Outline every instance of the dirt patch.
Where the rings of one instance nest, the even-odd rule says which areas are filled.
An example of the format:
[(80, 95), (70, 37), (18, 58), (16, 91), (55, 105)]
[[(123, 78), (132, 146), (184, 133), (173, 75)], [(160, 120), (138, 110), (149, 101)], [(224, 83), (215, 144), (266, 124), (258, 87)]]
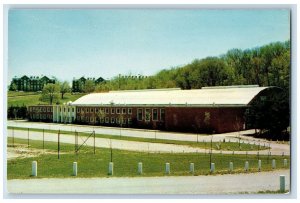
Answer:
[(15, 144), (14, 146), (10, 145), (7, 146), (7, 160), (9, 160), (17, 158), (21, 158), (36, 157), (41, 155), (42, 154), (56, 154), (56, 152), (54, 151), (45, 150), (41, 149), (32, 149), (27, 147), (29, 146), (22, 144)]

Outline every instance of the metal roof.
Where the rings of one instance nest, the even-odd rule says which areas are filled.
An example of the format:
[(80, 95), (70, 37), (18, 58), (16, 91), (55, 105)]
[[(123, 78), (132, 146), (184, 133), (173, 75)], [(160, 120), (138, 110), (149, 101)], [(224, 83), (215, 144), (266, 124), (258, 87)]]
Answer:
[(94, 93), (83, 96), (72, 103), (72, 105), (83, 106), (87, 106), (110, 105), (112, 104), (117, 105), (130, 105), (134, 106), (147, 105), (165, 105), (163, 106), (169, 105), (204, 106), (244, 106), (248, 105), (253, 98), (260, 92), (269, 87), (247, 86), (227, 86), (223, 87), (218, 87), (198, 89), (186, 90), (182, 90), (174, 88), (168, 89), (144, 90), (113, 91), (104, 93)]

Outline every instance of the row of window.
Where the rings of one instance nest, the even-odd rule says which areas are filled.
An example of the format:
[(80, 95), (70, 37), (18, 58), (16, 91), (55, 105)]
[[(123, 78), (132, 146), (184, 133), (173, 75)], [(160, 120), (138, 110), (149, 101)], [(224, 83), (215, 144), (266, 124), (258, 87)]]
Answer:
[[(156, 121), (158, 121), (158, 109), (152, 109), (152, 113), (151, 110), (146, 108), (144, 112), (141, 108), (137, 110), (137, 119), (138, 121), (142, 121), (145, 120), (146, 122), (151, 120)], [(160, 109), (160, 120), (163, 121), (165, 120), (165, 111), (164, 109)]]
[[(63, 112), (66, 112), (67, 109), (67, 112), (70, 112), (70, 108), (63, 107)], [(74, 112), (75, 110), (74, 106), (72, 109), (71, 107), (71, 111)], [(62, 108), (60, 107), (59, 106), (59, 111), (62, 112)]]
[(107, 114), (111, 113), (109, 114), (122, 114), (120, 113), (125, 114), (132, 114), (132, 108), (127, 108), (129, 109), (125, 108), (77, 108), (77, 113), (81, 113), (79, 112), (85, 113), (83, 112), (90, 113), (98, 113), (98, 112)]
[(132, 124), (132, 119), (130, 118), (118, 118), (110, 117), (112, 118), (107, 117), (99, 119), (100, 118), (88, 117), (80, 117), (81, 121), (90, 122), (92, 123), (97, 122), (95, 123), (101, 122), (99, 123), (116, 124), (114, 123), (119, 124)]
[(29, 107), (29, 111), (32, 112), (52, 112), (52, 108), (50, 107)]
[(50, 114), (34, 114), (30, 116), (32, 117), (30, 118), (35, 119), (52, 119), (52, 115)]

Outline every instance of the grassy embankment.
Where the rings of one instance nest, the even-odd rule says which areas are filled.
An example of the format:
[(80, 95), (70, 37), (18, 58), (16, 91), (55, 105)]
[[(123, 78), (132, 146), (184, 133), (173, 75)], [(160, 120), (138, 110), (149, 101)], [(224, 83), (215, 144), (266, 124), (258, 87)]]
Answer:
[[(209, 142), (205, 142), (201, 140), (201, 136), (199, 136), (199, 142), (188, 141), (172, 140), (162, 139), (148, 138), (134, 137), (111, 135), (99, 134), (95, 134), (95, 137), (100, 138), (115, 139), (119, 140), (134, 141), (141, 142), (158, 143), (169, 144), (184, 145), (192, 147), (196, 147), (201, 148), (210, 149), (211, 145), (211, 143)], [(231, 151), (252, 151), (263, 150), (270, 149), (266, 146), (262, 145), (251, 144), (241, 141), (240, 143), (236, 142), (226, 142), (220, 141), (222, 142), (212, 142), (212, 148), (212, 149), (216, 150)], [(23, 130), (27, 132), (28, 128), (16, 127), (8, 127), (8, 129), (14, 129), (15, 133), (18, 130)], [(60, 131), (60, 134), (74, 136), (74, 132), (66, 131)], [(41, 129), (30, 128), (30, 132), (41, 132), (41, 137), (42, 135), (43, 130)], [(56, 130), (50, 130), (46, 129), (45, 128), (44, 133), (53, 133), (57, 134), (59, 132)], [(92, 133), (78, 133), (79, 136), (88, 136)]]
[[(68, 178), (72, 177), (72, 162), (78, 161), (78, 177), (108, 177), (108, 166), (111, 156), (110, 149), (100, 148), (96, 148), (96, 154), (93, 154), (93, 148), (87, 146), (83, 147), (77, 156), (74, 152), (74, 145), (61, 143), (60, 159), (58, 159), (57, 150), (57, 143), (53, 142), (45, 142), (45, 149), (44, 153), (37, 157), (19, 158), (7, 161), (7, 175), (8, 179), (25, 179), (30, 178), (31, 170), (31, 161), (38, 161), (38, 178)], [(156, 153), (136, 152), (113, 149), (112, 154), (114, 165), (114, 176), (121, 177), (146, 176), (164, 176), (165, 163), (169, 162), (171, 166), (171, 176), (186, 175), (192, 175), (189, 171), (189, 163), (193, 162), (195, 165), (195, 171), (194, 175), (206, 175), (210, 174), (209, 170), (210, 160), (210, 155), (201, 153)], [(244, 173), (244, 167), (245, 161), (249, 162), (250, 172), (257, 172), (258, 157), (255, 155), (230, 155), (216, 153), (218, 154), (212, 154), (211, 159), (216, 165), (216, 170), (214, 174), (224, 174), (229, 173), (228, 168), (230, 160), (234, 163), (234, 171), (231, 173)], [(277, 159), (276, 169), (284, 169), (283, 162), (284, 157), (289, 160), (289, 156), (259, 156), (262, 161), (262, 171), (267, 171), (272, 170), (271, 165), (271, 159)], [(36, 141), (30, 140), (30, 149), (38, 149), (42, 150), (42, 141)], [(143, 162), (143, 175), (137, 175), (137, 166), (138, 162)], [(22, 144), (26, 149), (27, 139), (15, 139), (15, 143)], [(8, 144), (11, 148), (12, 138), (8, 138)]]
[[(37, 92), (17, 92), (9, 91), (8, 94), (8, 107), (11, 106), (19, 106), (26, 105), (24, 106), (33, 105), (44, 104), (48, 104), (50, 103), (40, 101), (39, 99), (41, 95), (41, 93)], [(84, 95), (85, 94), (75, 94), (67, 93), (64, 95), (64, 99), (60, 99), (59, 102), (62, 103), (70, 101), (74, 101)]]

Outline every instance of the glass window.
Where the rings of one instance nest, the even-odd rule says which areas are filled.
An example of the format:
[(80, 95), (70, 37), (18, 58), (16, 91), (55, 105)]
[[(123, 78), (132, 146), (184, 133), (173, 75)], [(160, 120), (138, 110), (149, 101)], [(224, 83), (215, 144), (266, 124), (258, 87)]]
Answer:
[(160, 109), (160, 119), (161, 121), (165, 121), (165, 109)]
[(122, 108), (122, 114), (126, 114), (126, 108)]
[(132, 119), (130, 118), (128, 118), (128, 124), (132, 124)]
[(89, 108), (88, 109), (87, 107), (86, 112), (89, 112)]
[(128, 108), (128, 114), (132, 114), (132, 109), (130, 108)]
[(142, 121), (143, 119), (143, 110), (142, 109), (138, 109), (137, 119), (138, 121)]
[(150, 109), (145, 109), (145, 121), (150, 121), (151, 120), (151, 116)]
[(120, 108), (117, 108), (116, 111), (117, 114), (120, 114)]
[(105, 117), (105, 123), (109, 123), (109, 118), (107, 117)]
[(114, 114), (115, 113), (115, 109), (113, 108), (111, 108), (111, 114)]
[(92, 108), (91, 107), (90, 112), (92, 112), (93, 114), (94, 109)]
[(152, 112), (152, 117), (154, 121), (157, 121), (158, 119), (158, 110), (157, 109), (153, 109)]
[(116, 118), (116, 123), (119, 124), (120, 124), (120, 118)]
[(109, 108), (105, 108), (105, 113), (108, 114), (109, 114)]
[(80, 108), (78, 108), (77, 111), (78, 114), (80, 112)]
[(95, 112), (98, 112), (100, 110), (97, 108), (95, 108)]
[(115, 118), (113, 116), (111, 119), (111, 123), (115, 123)]

